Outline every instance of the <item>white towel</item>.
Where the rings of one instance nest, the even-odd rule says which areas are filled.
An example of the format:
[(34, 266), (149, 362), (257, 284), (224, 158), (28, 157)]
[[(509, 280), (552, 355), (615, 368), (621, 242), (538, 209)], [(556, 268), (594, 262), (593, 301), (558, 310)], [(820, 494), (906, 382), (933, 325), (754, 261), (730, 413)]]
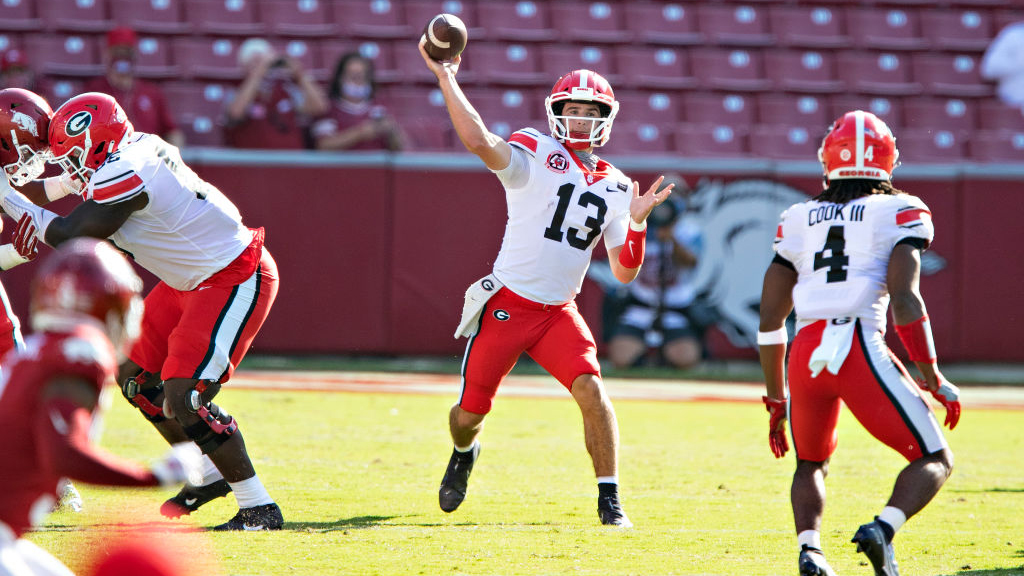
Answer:
[(473, 283), (466, 291), (461, 319), (454, 335), (456, 339), (463, 336), (470, 337), (477, 333), (480, 316), (487, 301), (500, 289), (504, 286), (492, 273)]
[(818, 376), (825, 367), (833, 374), (838, 374), (851, 348), (856, 323), (854, 318), (838, 318), (829, 320), (823, 333), (820, 344), (813, 352), (809, 362), (812, 378)]

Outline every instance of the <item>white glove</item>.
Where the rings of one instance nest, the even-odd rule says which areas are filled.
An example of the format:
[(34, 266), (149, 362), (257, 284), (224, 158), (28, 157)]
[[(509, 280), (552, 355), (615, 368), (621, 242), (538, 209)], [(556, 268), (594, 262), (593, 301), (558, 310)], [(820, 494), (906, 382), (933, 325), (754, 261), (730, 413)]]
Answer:
[(172, 445), (170, 449), (161, 460), (154, 462), (151, 467), (152, 472), (163, 486), (168, 487), (179, 485), (185, 482), (195, 485), (200, 485), (203, 479), (202, 470), (202, 455), (198, 447), (192, 442), (183, 442)]

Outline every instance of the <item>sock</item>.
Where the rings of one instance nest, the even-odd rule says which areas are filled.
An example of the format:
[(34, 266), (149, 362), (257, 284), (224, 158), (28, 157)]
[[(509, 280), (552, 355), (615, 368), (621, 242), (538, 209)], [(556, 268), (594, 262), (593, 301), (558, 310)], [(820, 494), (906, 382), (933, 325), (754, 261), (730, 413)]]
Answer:
[(470, 453), (477, 444), (475, 439), (468, 447), (464, 447), (454, 446), (455, 451), (461, 454), (466, 454)]
[(617, 476), (598, 476), (596, 479), (599, 485), (603, 483), (618, 484)]
[(224, 478), (223, 476), (212, 461), (209, 456), (204, 454), (202, 457), (202, 486), (206, 486)]
[(905, 513), (900, 509), (887, 505), (877, 517), (879, 523), (886, 535), (888, 542), (891, 542), (896, 532), (904, 525), (907, 519)]
[(253, 477), (239, 482), (229, 482), (240, 508), (249, 508), (266, 504), (270, 504), (274, 502), (265, 489), (258, 477), (254, 475)]
[(821, 550), (820, 532), (816, 530), (803, 530), (798, 535), (798, 543), (801, 547), (806, 546), (817, 550)]

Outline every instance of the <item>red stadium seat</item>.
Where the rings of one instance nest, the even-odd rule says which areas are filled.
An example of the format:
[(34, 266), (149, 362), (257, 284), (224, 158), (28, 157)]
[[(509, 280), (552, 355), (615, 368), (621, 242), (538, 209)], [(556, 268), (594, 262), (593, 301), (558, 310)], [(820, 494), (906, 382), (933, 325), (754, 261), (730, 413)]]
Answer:
[(678, 125), (675, 134), (675, 148), (681, 155), (689, 157), (711, 157), (724, 158), (749, 156), (749, 150), (747, 142), (747, 129), (734, 126), (724, 125), (692, 124), (687, 123)]
[(896, 53), (850, 52), (842, 52), (837, 55), (837, 68), (840, 78), (846, 82), (847, 90), (867, 94), (890, 95), (915, 95), (922, 92), (921, 84), (911, 79), (909, 56)]
[[(388, 81), (413, 82), (436, 84), (436, 77), (424, 63), (418, 51), (416, 42), (407, 40), (380, 41), (381, 46), (387, 45), (393, 54), (394, 71), (397, 75), (392, 78), (385, 72)], [(480, 77), (475, 71), (478, 66), (477, 58), (467, 58), (461, 62), (458, 74), (459, 83), (464, 86), (475, 83)], [(378, 70), (378, 80), (382, 80)]]
[[(534, 86), (543, 86), (553, 84), (555, 79), (549, 78), (539, 70), (539, 50), (536, 45), (527, 43), (503, 43), (483, 43), (474, 45), (470, 54), (467, 55), (466, 62), (472, 62), (483, 82), (501, 85)], [(420, 66), (426, 68), (420, 61)]]
[(421, 32), (434, 16), (441, 12), (452, 14), (460, 18), (467, 27), (470, 43), (488, 39), (487, 35), (489, 31), (480, 26), (479, 18), (476, 13), (476, 5), (458, 0), (448, 0), (440, 2), (429, 0), (413, 0), (404, 3), (405, 22), (409, 25), (413, 32), (414, 37), (417, 32)]
[(645, 47), (624, 46), (616, 48), (616, 66), (625, 85), (637, 88), (650, 88), (684, 89), (696, 87), (697, 82), (691, 73), (687, 51), (670, 47)]
[(51, 107), (55, 109), (61, 104), (72, 97), (82, 92), (83, 85), (86, 81), (85, 79), (69, 78), (59, 78), (49, 82), (45, 82), (41, 91), (51, 105)]
[(772, 27), (778, 41), (782, 46), (813, 48), (847, 48), (851, 46), (851, 38), (846, 34), (845, 19), (845, 12), (835, 7), (823, 6), (779, 6), (770, 8), (769, 16)]
[(927, 47), (928, 41), (922, 36), (919, 18), (917, 10), (901, 8), (849, 8), (846, 15), (848, 30), (854, 42), (858, 47), (888, 50), (920, 50)]
[(984, 162), (1013, 162), (1018, 164), (1024, 161), (1024, 131), (997, 131), (984, 130), (973, 133), (969, 145), (970, 155), (973, 160)]
[(423, 24), (418, 24), (416, 28), (407, 25), (399, 3), (388, 0), (334, 0), (333, 4), (335, 16), (342, 37), (351, 38), (405, 39), (415, 41), (416, 34), (422, 31)]
[(691, 92), (683, 93), (683, 105), (685, 121), (690, 124), (702, 124), (725, 125), (736, 127), (745, 127), (755, 123), (757, 110), (756, 99), (753, 95)]
[(767, 13), (767, 9), (746, 4), (724, 5), (702, 4), (697, 7), (700, 30), (705, 34), (708, 43), (731, 46), (768, 46), (774, 43), (775, 37), (769, 31)]
[(174, 63), (173, 52), (169, 40), (165, 37), (147, 36), (140, 37), (138, 44), (137, 57), (135, 72), (139, 77), (158, 79), (173, 78), (179, 75), (181, 69)]
[(697, 12), (694, 7), (675, 3), (638, 3), (629, 5), (625, 13), (628, 28), (633, 31), (635, 40), (644, 43), (668, 44), (674, 46), (695, 45), (704, 42), (704, 36), (699, 30), (697, 23)]
[(81, 77), (96, 76), (102, 73), (102, 66), (100, 62), (98, 44), (95, 37), (83, 35), (40, 34), (28, 36), (25, 40), (25, 50), (36, 71), (43, 74)]
[(900, 161), (907, 164), (929, 164), (959, 162), (964, 159), (966, 151), (966, 137), (951, 130), (939, 129), (927, 129), (905, 128), (897, 136), (897, 145), (900, 151)]
[(45, 0), (38, 4), (44, 27), (51, 30), (82, 32), (103, 32), (113, 27), (107, 0)]
[(830, 97), (829, 102), (830, 111), (829, 118), (829, 124), (847, 112), (854, 110), (865, 110), (874, 114), (884, 121), (891, 129), (896, 130), (904, 125), (903, 104), (899, 99), (883, 97), (865, 97), (841, 95)]
[(497, 38), (519, 42), (555, 40), (556, 32), (551, 23), (548, 3), (543, 1), (521, 0), (488, 0), (477, 5), (479, 24)]
[(767, 125), (800, 126), (806, 128), (813, 136), (821, 136), (834, 119), (826, 97), (807, 95), (793, 95), (765, 94), (758, 97), (758, 115), (760, 125)]
[(912, 128), (935, 130), (947, 130), (956, 132), (962, 135), (966, 135), (975, 129), (977, 124), (977, 108), (974, 102), (970, 100), (932, 98), (922, 97), (912, 99), (905, 108), (905, 125)]
[(9, 50), (14, 49), (23, 50), (23, 44), (21, 36), (17, 34), (0, 33), (0, 54)]
[(597, 153), (601, 156), (610, 155), (654, 154), (665, 154), (674, 151), (674, 132), (672, 124), (653, 122), (622, 122), (616, 121), (613, 126), (611, 136), (607, 144), (597, 149)]
[(764, 53), (766, 72), (776, 88), (796, 92), (830, 93), (840, 91), (844, 84), (838, 79), (833, 56), (829, 52), (809, 51), (771, 50)]
[(205, 116), (185, 115), (176, 118), (180, 128), (184, 134), (185, 140), (189, 147), (203, 146), (214, 147), (221, 147), (225, 146), (223, 130), (223, 125), (216, 120)]
[(410, 151), (430, 151), (441, 152), (466, 151), (459, 140), (454, 134), (454, 130), (449, 119), (445, 117), (421, 117), (408, 120), (402, 124), (402, 129), (406, 135)]
[(181, 68), (185, 78), (231, 80), (241, 80), (244, 74), (237, 61), (236, 51), (241, 41), (235, 38), (179, 38), (174, 40), (173, 47), (176, 62)]
[(162, 89), (170, 107), (176, 115), (204, 116), (216, 120), (223, 115), (225, 107), (225, 98), (230, 88), (223, 83), (211, 82), (183, 82), (179, 81), (163, 83)]
[(203, 33), (218, 35), (258, 35), (266, 32), (266, 27), (264, 23), (259, 17), (255, 0), (185, 0), (185, 15), (193, 30)]
[(698, 48), (691, 51), (691, 65), (701, 87), (723, 90), (758, 91), (770, 88), (770, 82), (764, 75), (763, 56), (757, 51)]
[(259, 11), (261, 20), (268, 24), (270, 33), (286, 36), (324, 37), (338, 34), (338, 27), (332, 19), (329, 2), (325, 0), (259, 0)]
[(933, 47), (942, 50), (962, 50), (983, 52), (994, 37), (994, 33), (991, 14), (986, 11), (960, 9), (962, 10), (925, 10), (920, 13), (922, 28)]
[(110, 0), (112, 13), (115, 21), (120, 25), (129, 27), (140, 33), (167, 34), (176, 34), (188, 31), (190, 25), (185, 21), (184, 0)]
[(1007, 130), (1019, 132), (1024, 132), (1024, 112), (1018, 107), (1009, 106), (1000, 100), (994, 98), (978, 100), (978, 116), (980, 128), (990, 130)]
[(424, 117), (447, 117), (447, 111), (443, 95), (438, 87), (404, 86), (397, 85), (379, 88), (377, 99), (387, 108), (390, 114), (401, 121), (408, 119)]
[(625, 27), (627, 6), (614, 1), (587, 2), (564, 0), (551, 3), (551, 25), (557, 31), (559, 39), (585, 43), (622, 43), (631, 39), (633, 33)]
[(681, 95), (672, 91), (659, 92), (655, 91), (619, 90), (615, 94), (620, 106), (616, 122), (620, 120), (628, 122), (645, 123), (675, 123), (682, 120), (683, 104)]
[(612, 51), (611, 47), (585, 46), (566, 44), (553, 44), (541, 46), (541, 69), (551, 85), (561, 76), (573, 70), (580, 69), (589, 69), (597, 72), (612, 84), (613, 90), (618, 84), (619, 77), (614, 74)]
[[(274, 41), (273, 43), (279, 51), (299, 61), (303, 68), (313, 74), (313, 76), (319, 80), (325, 80), (328, 73), (328, 65), (320, 59), (320, 53), (314, 39), (293, 39), (286, 41)], [(333, 72), (333, 66), (329, 66), (330, 72)]]
[[(320, 53), (319, 60), (325, 73), (325, 81), (329, 80), (333, 74), (341, 57), (348, 52), (357, 52), (374, 63), (375, 76), (378, 83), (389, 83), (402, 80), (401, 73), (396, 66), (393, 45), (387, 41), (376, 41), (327, 40), (318, 42), (316, 46), (310, 48)], [(417, 62), (426, 69), (422, 59), (417, 50), (415, 43), (411, 43), (411, 49)], [(409, 45), (411, 42), (405, 41), (401, 45)], [(408, 46), (401, 46), (408, 51)]]
[(31, 0), (9, 0), (3, 4), (3, 9), (2, 18), (0, 18), (0, 30), (11, 31), (20, 31), (24, 30), (35, 31), (39, 29), (42, 25), (42, 21), (38, 16), (35, 3)]
[(920, 53), (913, 56), (914, 78), (925, 87), (926, 92), (937, 95), (971, 97), (990, 96), (993, 92), (992, 85), (980, 77), (980, 58), (972, 55), (960, 54)]
[(547, 121), (543, 104), (546, 93), (539, 90), (512, 88), (507, 89), (489, 88), (468, 88), (465, 93), (491, 131), (506, 139), (515, 131), (528, 126), (540, 129), (543, 133), (547, 133)]
[(756, 157), (783, 160), (812, 160), (816, 158), (821, 139), (821, 135), (818, 130), (811, 130), (802, 125), (792, 126), (774, 125), (755, 125), (749, 135), (751, 154)]

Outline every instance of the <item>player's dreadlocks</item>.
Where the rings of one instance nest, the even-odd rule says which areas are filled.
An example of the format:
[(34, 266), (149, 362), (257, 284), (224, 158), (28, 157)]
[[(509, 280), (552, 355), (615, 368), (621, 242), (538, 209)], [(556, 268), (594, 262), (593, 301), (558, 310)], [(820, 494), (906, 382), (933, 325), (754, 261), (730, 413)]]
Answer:
[(818, 201), (843, 204), (860, 197), (875, 194), (886, 194), (893, 195), (906, 193), (896, 188), (888, 181), (859, 178), (860, 179), (848, 179), (830, 180), (827, 189), (812, 199)]

